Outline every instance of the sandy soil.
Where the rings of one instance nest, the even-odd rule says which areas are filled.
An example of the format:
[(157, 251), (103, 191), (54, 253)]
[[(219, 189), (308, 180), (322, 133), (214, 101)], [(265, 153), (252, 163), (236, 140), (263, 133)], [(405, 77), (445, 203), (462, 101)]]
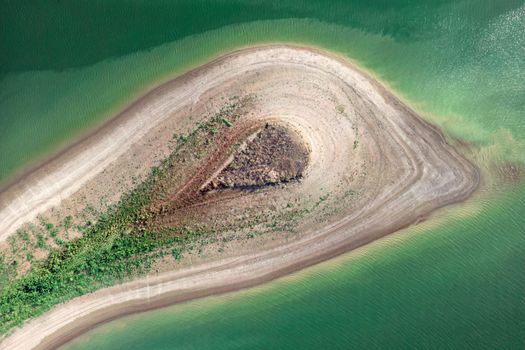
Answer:
[(188, 111), (197, 116), (219, 105), (219, 101), (236, 95), (255, 94), (258, 98), (246, 120), (277, 122), (298, 132), (309, 151), (309, 164), (300, 182), (279, 189), (258, 191), (233, 198), (213, 207), (213, 214), (230, 213), (252, 203), (271, 203), (270, 208), (289, 203), (306, 206), (312, 202), (323, 202), (298, 224), (299, 234), (290, 238), (253, 240), (250, 244), (231, 243), (220, 257), (207, 255), (175, 270), (102, 290), (72, 300), (29, 322), (1, 341), (0, 349), (52, 348), (97, 324), (127, 313), (254, 285), (319, 262), (367, 243), (415, 222), (437, 208), (466, 199), (477, 187), (479, 180), (478, 169), (447, 144), (439, 130), (423, 121), (386, 89), (348, 62), (316, 50), (285, 46), (271, 46), (236, 51), (155, 89), (133, 104), (103, 130), (71, 148), (61, 156), (0, 195), (0, 240), (6, 239), (17, 227), (54, 207), (74, 207), (70, 198), (86, 198), (88, 189), (94, 199), (102, 193), (115, 200), (130, 181), (130, 167), (135, 168), (133, 175), (143, 176), (157, 160), (168, 154), (169, 148), (162, 145), (171, 133), (178, 132), (199, 120), (188, 121)]

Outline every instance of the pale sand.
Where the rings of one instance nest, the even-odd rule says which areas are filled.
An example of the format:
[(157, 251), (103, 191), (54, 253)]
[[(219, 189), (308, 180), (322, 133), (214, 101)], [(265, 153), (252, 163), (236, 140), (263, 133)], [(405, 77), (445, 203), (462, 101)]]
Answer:
[[(274, 248), (206, 262), (178, 270), (116, 286), (74, 299), (27, 323), (1, 342), (0, 349), (26, 349), (40, 346), (46, 348), (60, 344), (96, 324), (126, 313), (254, 285), (327, 259), (402, 228), (429, 214), (433, 210), (448, 204), (466, 199), (477, 187), (479, 176), (476, 168), (447, 144), (438, 130), (420, 119), (382, 86), (347, 62), (311, 49), (283, 46), (272, 46), (237, 51), (152, 91), (124, 111), (111, 126), (72, 148), (61, 157), (0, 195), (0, 239), (4, 239), (21, 225), (70, 196), (122, 155), (152, 129), (186, 106), (207, 103), (199, 99), (211, 90), (230, 89), (237, 84), (243, 84), (243, 77), (259, 74), (248, 90), (264, 89), (258, 112), (261, 118), (279, 118), (294, 126), (310, 144), (312, 163), (302, 186), (304, 193), (314, 192), (321, 187), (332, 189), (353, 169), (348, 160), (350, 155), (362, 160), (370, 167), (362, 181), (369, 193), (359, 208), (353, 208), (337, 220), (307, 232), (298, 240)], [(352, 153), (352, 128), (358, 120), (363, 129), (359, 139), (362, 151)], [(335, 117), (337, 106), (343, 106), (348, 119)], [(333, 96), (326, 98), (318, 94), (329, 88)]]

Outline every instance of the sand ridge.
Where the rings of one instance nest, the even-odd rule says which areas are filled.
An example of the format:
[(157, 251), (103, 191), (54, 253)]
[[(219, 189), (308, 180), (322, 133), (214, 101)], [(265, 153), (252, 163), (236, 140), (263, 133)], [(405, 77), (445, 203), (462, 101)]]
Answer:
[[(0, 348), (50, 348), (65, 341), (93, 325), (126, 313), (211, 294), (233, 290), (263, 282), (337, 255), (407, 226), (439, 207), (466, 199), (477, 187), (479, 180), (478, 169), (446, 143), (440, 131), (423, 121), (383, 87), (347, 62), (315, 50), (286, 46), (269, 46), (242, 50), (228, 55), (152, 91), (125, 111), (120, 123), (85, 147), (76, 148), (64, 162), (41, 178), (24, 183), (3, 194), (0, 212), (0, 239), (4, 239), (21, 224), (71, 195), (122, 155), (153, 128), (186, 106), (204, 104), (210, 91), (226, 96), (241, 92), (256, 93), (258, 98), (250, 118), (263, 122), (276, 121), (285, 124), (300, 134), (310, 151), (309, 165), (300, 184), (280, 193), (264, 193), (265, 198), (279, 197), (281, 201), (309, 196), (322, 197), (328, 192), (333, 196), (333, 208), (338, 209), (325, 220), (313, 217), (303, 223), (300, 237), (286, 244), (259, 251), (243, 251), (239, 254), (212, 261), (204, 261), (192, 266), (112, 287), (69, 301), (21, 327), (0, 343)], [(346, 201), (339, 198), (342, 183), (360, 193), (358, 198)], [(243, 197), (225, 204), (217, 210), (226, 211), (247, 198)], [(253, 193), (251, 199), (263, 198), (261, 193)]]

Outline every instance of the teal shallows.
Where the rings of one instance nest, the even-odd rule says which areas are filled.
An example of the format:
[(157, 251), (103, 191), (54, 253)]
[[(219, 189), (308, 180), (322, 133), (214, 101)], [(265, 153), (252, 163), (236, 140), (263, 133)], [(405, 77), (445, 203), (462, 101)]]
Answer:
[[(108, 118), (148, 87), (220, 53), (244, 45), (277, 41), (306, 43), (338, 51), (356, 60), (388, 83), (429, 116), (437, 115), (435, 122), (447, 128), (452, 134), (479, 142), (490, 142), (494, 129), (509, 128), (515, 133), (524, 130), (519, 122), (524, 105), (525, 53), (523, 7), (516, 1), (493, 1), (482, 4), (478, 1), (449, 2), (439, 1), (428, 2), (424, 5), (410, 1), (393, 1), (370, 5), (366, 2), (308, 2), (286, 1), (277, 6), (280, 15), (290, 14), (289, 19), (246, 22), (252, 17), (230, 26), (208, 31), (221, 16), (210, 16), (212, 24), (199, 26), (193, 20), (191, 36), (156, 47), (164, 36), (172, 37), (189, 30), (185, 21), (175, 21), (181, 10), (176, 5), (170, 12), (160, 5), (138, 15), (126, 17), (127, 12), (140, 5), (126, 6), (121, 15), (115, 15), (114, 5), (85, 4), (77, 8), (66, 2), (51, 3), (43, 9), (36, 5), (27, 10), (11, 1), (1, 13), (6, 31), (0, 31), (3, 59), (7, 61), (0, 85), (0, 182), (5, 182), (18, 171), (62, 147), (81, 133)], [(38, 26), (27, 26), (23, 31), (17, 27), (35, 15), (45, 22), (45, 30), (34, 33)], [(195, 2), (187, 12), (190, 19), (209, 10), (203, 3)], [(270, 5), (258, 9), (259, 18), (269, 18), (276, 13)], [(148, 49), (119, 56), (132, 50), (142, 41), (140, 48)], [(523, 152), (513, 147), (516, 157), (523, 157)], [(141, 35), (133, 35), (134, 28), (141, 28)], [(173, 21), (160, 20), (171, 13)], [(225, 2), (231, 6), (243, 6), (236, 2)], [(100, 31), (105, 34), (93, 38)], [(75, 40), (68, 38), (76, 33)]]

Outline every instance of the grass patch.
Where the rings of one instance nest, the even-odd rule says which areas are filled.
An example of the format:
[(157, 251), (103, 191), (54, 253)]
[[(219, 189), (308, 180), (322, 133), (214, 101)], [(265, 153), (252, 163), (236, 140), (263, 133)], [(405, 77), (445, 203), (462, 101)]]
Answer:
[[(36, 234), (36, 244), (38, 248), (47, 249), (50, 253), (45, 260), (33, 263), (30, 271), (20, 279), (9, 280), (10, 270), (17, 267), (5, 265), (4, 256), (0, 256), (0, 282), (6, 282), (0, 293), (0, 335), (30, 318), (40, 315), (55, 305), (70, 299), (148, 272), (156, 260), (168, 254), (172, 255), (174, 259), (180, 260), (185, 250), (208, 232), (186, 227), (174, 227), (158, 229), (148, 229), (143, 223), (149, 219), (149, 208), (153, 200), (163, 196), (157, 192), (164, 188), (163, 184), (170, 180), (179, 153), (196, 143), (196, 138), (203, 135), (208, 136), (219, 132), (232, 126), (246, 100), (239, 99), (222, 108), (215, 116), (200, 124), (186, 136), (179, 135), (176, 149), (160, 166), (153, 168), (147, 179), (122, 197), (118, 204), (109, 208), (103, 213), (96, 213), (97, 219), (94, 224), (90, 221), (80, 226), (83, 236), (68, 243), (57, 238), (56, 229), (49, 223), (43, 225), (48, 234), (54, 238), (57, 248), (48, 247), (43, 231)], [(73, 218), (69, 216), (62, 221), (66, 231), (73, 226)], [(28, 254), (27, 259), (32, 261), (32, 255)], [(21, 232), (22, 239), (26, 240), (25, 235)], [(11, 263), (17, 265), (17, 259)]]

